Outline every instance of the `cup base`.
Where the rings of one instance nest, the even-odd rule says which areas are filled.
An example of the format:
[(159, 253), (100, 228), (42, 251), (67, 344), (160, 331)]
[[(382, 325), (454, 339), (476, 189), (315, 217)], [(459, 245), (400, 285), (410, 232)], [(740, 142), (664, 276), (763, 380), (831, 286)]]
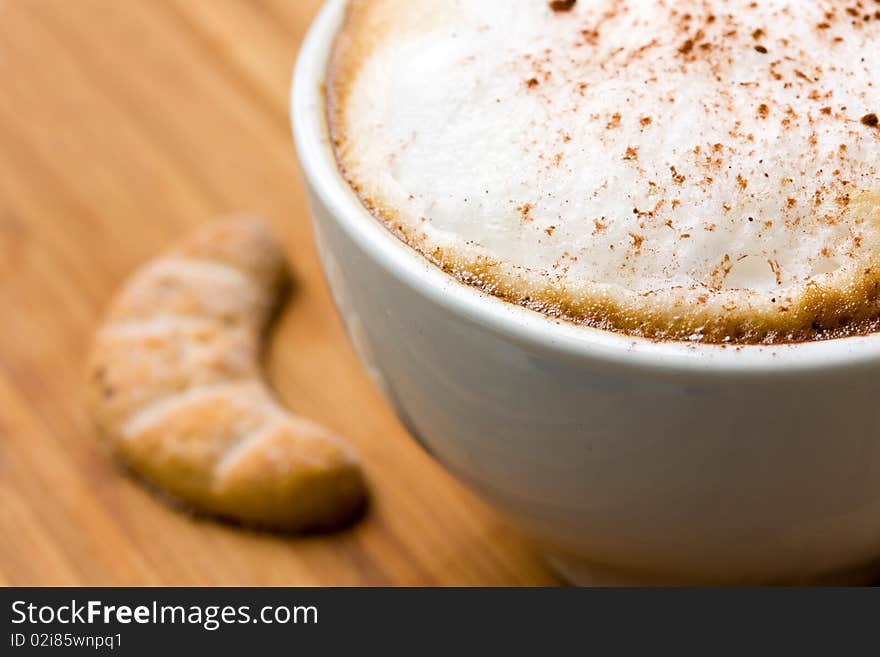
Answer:
[[(685, 577), (674, 577), (642, 573), (629, 570), (596, 564), (584, 559), (558, 553), (545, 553), (544, 557), (550, 566), (564, 581), (573, 586), (585, 587), (678, 586), (709, 586), (726, 583), (706, 580), (702, 581), (689, 580)], [(866, 565), (811, 577), (794, 577), (762, 582), (756, 581), (726, 582), (735, 585), (816, 586), (851, 586), (880, 584), (880, 560)]]

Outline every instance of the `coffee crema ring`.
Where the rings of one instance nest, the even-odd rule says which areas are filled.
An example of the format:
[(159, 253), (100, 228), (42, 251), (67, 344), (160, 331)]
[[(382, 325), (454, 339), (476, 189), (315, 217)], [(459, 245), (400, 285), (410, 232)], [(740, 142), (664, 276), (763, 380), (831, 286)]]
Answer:
[(549, 3), (497, 0), (463, 4), (454, 0), (352, 0), (335, 46), (329, 71), (328, 116), (339, 168), (368, 210), (411, 247), (466, 284), (556, 318), (647, 338), (731, 344), (766, 344), (826, 339), (873, 332), (880, 326), (880, 132), (875, 120), (880, 104), (876, 74), (880, 64), (880, 8), (864, 2), (845, 9), (834, 2), (665, 1), (627, 0), (566, 3), (565, 12)]

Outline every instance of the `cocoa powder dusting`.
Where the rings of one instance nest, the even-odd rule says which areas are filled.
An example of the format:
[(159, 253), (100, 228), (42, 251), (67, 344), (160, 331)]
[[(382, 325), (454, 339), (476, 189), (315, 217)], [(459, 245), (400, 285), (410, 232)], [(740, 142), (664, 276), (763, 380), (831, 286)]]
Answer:
[[(865, 190), (865, 179), (876, 182), (878, 170), (871, 162), (853, 165), (856, 149), (863, 160), (864, 144), (880, 136), (876, 93), (854, 94), (836, 83), (855, 68), (846, 58), (865, 43), (863, 36), (880, 23), (880, 0), (846, 0), (847, 7), (820, 0), (821, 10), (800, 26), (828, 50), (817, 59), (786, 26), (785, 13), (798, 11), (793, 4), (757, 14), (758, 1), (733, 13), (709, 2), (656, 1), (668, 30), (662, 38), (646, 17), (636, 16), (640, 4), (623, 0), (577, 4), (577, 0), (552, 0), (543, 5), (561, 16), (552, 24), (571, 33), (570, 41), (549, 42), (517, 55), (523, 67), (515, 73), (518, 92), (543, 105), (558, 141), (553, 146), (538, 139), (522, 139), (523, 150), (554, 176), (575, 175), (580, 150), (589, 146), (588, 138), (568, 125), (593, 125), (616, 165), (646, 189), (633, 191), (633, 211), (610, 211), (599, 204), (587, 208), (582, 231), (622, 258), (622, 269), (663, 255), (663, 238), (655, 239), (657, 225), (667, 226), (672, 237), (698, 249), (708, 242), (704, 233), (715, 233), (720, 243), (732, 224), (755, 242), (757, 251), (786, 227), (794, 234), (806, 223), (844, 224)], [(551, 214), (541, 196), (530, 202), (509, 200), (526, 229), (541, 233), (541, 244), (563, 243), (571, 233), (563, 205)], [(669, 122), (670, 108), (693, 112), (699, 125), (672, 148), (657, 149)], [(766, 253), (758, 260), (779, 287), (803, 282), (787, 254)], [(811, 340), (817, 332), (833, 337), (824, 323), (793, 329), (792, 335), (733, 333), (731, 342)], [(731, 251), (697, 282), (719, 292), (738, 262), (754, 255)], [(625, 99), (604, 105), (596, 101), (603, 79), (621, 71), (632, 71)], [(632, 333), (634, 328), (557, 301), (559, 317)], [(801, 147), (794, 151), (801, 165), (781, 168), (765, 136), (769, 131)], [(662, 85), (668, 74), (717, 82), (717, 91), (695, 99), (685, 86)], [(843, 253), (825, 248), (812, 255), (830, 259), (843, 255), (854, 259), (863, 237), (853, 234)], [(799, 311), (798, 300), (780, 294), (771, 299), (780, 312)], [(696, 198), (716, 202), (710, 214), (691, 216), (687, 211)], [(584, 192), (599, 201), (609, 188), (610, 176)], [(763, 197), (778, 194), (778, 207), (768, 211)], [(554, 270), (578, 259), (567, 252), (554, 266)], [(875, 325), (880, 328), (880, 276), (878, 282)], [(717, 341), (719, 335), (701, 335), (699, 341)], [(485, 288), (489, 279), (480, 273), (475, 280)], [(677, 272), (673, 251), (667, 271)], [(530, 304), (544, 304), (538, 297), (525, 297)], [(705, 305), (713, 295), (706, 293), (698, 300)], [(620, 33), (636, 35), (620, 42)], [(629, 21), (632, 31), (620, 30)]]
[(555, 12), (561, 13), (570, 11), (576, 4), (576, 0), (554, 0), (549, 3), (550, 9)]

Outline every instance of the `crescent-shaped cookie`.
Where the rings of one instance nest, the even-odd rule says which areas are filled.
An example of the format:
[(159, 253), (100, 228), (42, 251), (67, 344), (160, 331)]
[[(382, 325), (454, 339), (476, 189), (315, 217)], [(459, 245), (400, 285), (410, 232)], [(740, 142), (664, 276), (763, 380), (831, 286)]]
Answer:
[(275, 400), (258, 365), (264, 333), (286, 285), (287, 269), (282, 250), (261, 219), (237, 217), (210, 222), (134, 274), (117, 296), (96, 336), (88, 368), (87, 405), (96, 426), (122, 460), (147, 481), (196, 510), (236, 520), (248, 525), (292, 531), (331, 528), (347, 521), (362, 507), (366, 488), (355, 453), (344, 440), (319, 425), (289, 413)]

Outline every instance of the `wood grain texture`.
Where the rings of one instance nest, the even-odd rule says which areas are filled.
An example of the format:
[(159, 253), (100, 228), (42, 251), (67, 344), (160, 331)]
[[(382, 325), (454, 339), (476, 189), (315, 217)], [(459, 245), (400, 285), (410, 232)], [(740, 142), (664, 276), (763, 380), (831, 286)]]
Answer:
[[(0, 473), (0, 584), (17, 585), (529, 585), (557, 583), (530, 545), (421, 452), (368, 383), (337, 321), (315, 255), (287, 118), (287, 95), (294, 56), (320, 1), (316, 0), (0, 0)], [(256, 212), (269, 218), (284, 240), (297, 279), (296, 293), (277, 324), (266, 363), (271, 380), (285, 404), (349, 437), (361, 451), (374, 496), (371, 510), (360, 524), (341, 534), (297, 538), (254, 533), (193, 517), (165, 505), (123, 473), (100, 446), (81, 408), (82, 361), (94, 326), (120, 280), (182, 231), (214, 215), (239, 210)]]

